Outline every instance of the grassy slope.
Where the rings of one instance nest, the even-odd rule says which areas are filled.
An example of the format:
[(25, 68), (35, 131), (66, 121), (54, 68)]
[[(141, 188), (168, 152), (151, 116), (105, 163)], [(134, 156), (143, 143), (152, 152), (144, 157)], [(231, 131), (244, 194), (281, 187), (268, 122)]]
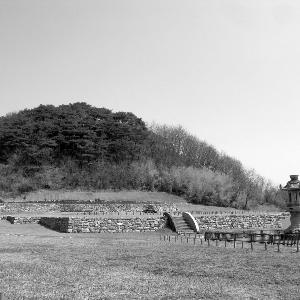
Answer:
[(166, 202), (169, 203), (185, 202), (185, 200), (179, 197), (165, 193), (155, 192), (129, 191), (88, 191), (79, 191), (75, 190), (71, 191), (57, 190), (39, 190), (39, 191), (28, 193), (25, 195), (21, 195), (15, 198), (9, 198), (5, 201), (16, 201), (20, 202), (25, 201), (40, 201), (75, 200), (86, 201), (98, 199), (103, 200), (109, 202), (123, 202), (132, 201), (136, 203), (148, 201)]
[(23, 296), (31, 297), (36, 296), (40, 299), (57, 299), (64, 295), (66, 299), (299, 299), (299, 254), (290, 248), (286, 248), (278, 254), (272, 246), (265, 252), (258, 244), (253, 252), (248, 249), (236, 249), (196, 244), (167, 243), (159, 240), (159, 233), (141, 234), (67, 234), (57, 233), (35, 225), (17, 226), (0, 221), (0, 290), (14, 299)]

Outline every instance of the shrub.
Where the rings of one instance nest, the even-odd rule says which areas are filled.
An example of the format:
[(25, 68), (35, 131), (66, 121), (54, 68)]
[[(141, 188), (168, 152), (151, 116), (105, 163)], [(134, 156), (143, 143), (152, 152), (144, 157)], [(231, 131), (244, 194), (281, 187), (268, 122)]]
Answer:
[(196, 204), (214, 205), (227, 206), (229, 205), (229, 201), (232, 197), (234, 192), (232, 179), (227, 175), (212, 171), (206, 168), (201, 169), (191, 168), (193, 167), (185, 168), (171, 168), (171, 177), (173, 177), (173, 185), (172, 189), (175, 194), (184, 195), (187, 199)]

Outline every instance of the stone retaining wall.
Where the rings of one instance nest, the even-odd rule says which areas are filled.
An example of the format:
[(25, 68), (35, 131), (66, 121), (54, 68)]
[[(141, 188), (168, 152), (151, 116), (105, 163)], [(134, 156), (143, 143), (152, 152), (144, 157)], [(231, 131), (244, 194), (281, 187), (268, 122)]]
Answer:
[(40, 213), (38, 214), (49, 212), (58, 212), (61, 210), (61, 206), (57, 204), (53, 203), (3, 203), (0, 207), (0, 213), (3, 214), (7, 214), (28, 213)]
[[(74, 233), (79, 232), (135, 232), (155, 231), (165, 226), (165, 218), (159, 216), (143, 218), (136, 217), (126, 218), (115, 218), (77, 217), (41, 217), (19, 216), (6, 216), (5, 219), (14, 224), (39, 223), (49, 228), (63, 232), (70, 232)], [(220, 215), (198, 216), (195, 218), (199, 224), (200, 230), (217, 230), (246, 229), (255, 229), (259, 228), (264, 229), (284, 229), (284, 225), (291, 214), (287, 213), (267, 213), (260, 215)]]
[(53, 212), (82, 213), (94, 215), (100, 215), (108, 213), (135, 213), (139, 213), (143, 211), (147, 205), (152, 205), (156, 211), (162, 214), (164, 211), (173, 212), (178, 211), (176, 205), (170, 204), (145, 203), (131, 204), (107, 203), (106, 204), (96, 203), (53, 203), (45, 202), (33, 203), (12, 202), (8, 203), (4, 203), (0, 205), (0, 214), (8, 214), (29, 213), (33, 213), (44, 214), (48, 212)]
[(38, 223), (48, 228), (62, 232), (77, 233), (83, 232), (84, 233), (95, 232), (93, 233), (104, 232), (144, 232), (155, 231), (165, 226), (165, 221), (164, 217), (152, 218), (151, 217), (144, 219), (138, 218), (122, 219), (102, 218), (104, 219), (96, 218), (84, 218), (62, 217), (22, 217), (6, 216), (6, 220), (14, 224)]
[(7, 216), (3, 218), (5, 219), (11, 223), (14, 224), (24, 224), (35, 223), (39, 223), (40, 219), (40, 217), (22, 216)]
[(165, 226), (165, 220), (162, 216), (161, 218), (152, 218), (142, 219), (138, 218), (122, 219), (110, 219), (82, 218), (69, 218), (68, 228), (67, 232), (74, 232), (72, 233), (81, 232), (144, 232), (155, 231)]
[(199, 225), (200, 229), (204, 230), (237, 229), (252, 229), (256, 228), (271, 229), (283, 229), (283, 225), (286, 221), (286, 220), (291, 215), (288, 213), (266, 213), (259, 215), (223, 215), (197, 216), (196, 219)]

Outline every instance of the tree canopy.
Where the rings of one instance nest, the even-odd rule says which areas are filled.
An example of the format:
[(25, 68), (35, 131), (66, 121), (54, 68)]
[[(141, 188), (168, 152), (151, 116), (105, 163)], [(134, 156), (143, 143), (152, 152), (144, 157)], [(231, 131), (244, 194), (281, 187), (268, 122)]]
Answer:
[(143, 121), (131, 113), (120, 112), (114, 113), (106, 108), (96, 108), (84, 103), (74, 103), (76, 104), (63, 105), (56, 107), (49, 105), (42, 105), (33, 109), (27, 109), (15, 114), (11, 114), (0, 118), (0, 160), (5, 163), (9, 161), (13, 156), (17, 156), (18, 162), (22, 165), (26, 164), (39, 165), (47, 163), (59, 162), (66, 157), (70, 158), (81, 163), (90, 162), (99, 159), (116, 162), (125, 161), (131, 161), (139, 158), (145, 141), (148, 135), (148, 131)]

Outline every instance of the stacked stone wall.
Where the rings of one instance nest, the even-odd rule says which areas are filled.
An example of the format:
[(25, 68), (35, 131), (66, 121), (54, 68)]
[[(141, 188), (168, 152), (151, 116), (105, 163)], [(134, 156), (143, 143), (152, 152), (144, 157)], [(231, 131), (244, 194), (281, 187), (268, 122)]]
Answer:
[(58, 231), (62, 232), (77, 233), (86, 233), (93, 232), (91, 233), (112, 232), (116, 233), (119, 232), (144, 232), (155, 231), (165, 226), (165, 221), (164, 217), (150, 218), (137, 218), (119, 219), (105, 218), (101, 219), (97, 218), (83, 218), (61, 217), (21, 217), (7, 216), (6, 219), (13, 224), (38, 223), (48, 228)]
[(39, 223), (40, 219), (40, 217), (26, 216), (5, 216), (4, 219), (5, 219), (11, 223), (14, 224), (24, 224), (35, 223)]
[(18, 203), (12, 202), (10, 203), (3, 203), (0, 207), (0, 213), (2, 214), (6, 214), (27, 213), (37, 213), (39, 214), (49, 212), (59, 212), (61, 209), (61, 205), (53, 203)]
[(255, 215), (211, 215), (207, 216), (205, 215), (201, 216), (197, 216), (196, 219), (199, 225), (200, 229), (205, 230), (217, 230), (246, 229), (255, 229), (259, 228), (268, 229), (283, 229), (283, 225), (285, 221), (291, 215), (288, 213), (265, 213), (267, 214)]
[(121, 219), (112, 219), (80, 218), (70, 218), (67, 232), (73, 232), (71, 233), (82, 232), (115, 232), (113, 233), (122, 232), (144, 232), (155, 231), (165, 226), (165, 219), (162, 217), (158, 218), (151, 218), (143, 219), (139, 218)]
[[(133, 216), (129, 218), (112, 218), (84, 216), (80, 217), (51, 217), (13, 216), (12, 215), (3, 217), (13, 224), (39, 223), (46, 227), (63, 232), (77, 233), (75, 232), (138, 232), (155, 231), (165, 226), (165, 218), (159, 215), (140, 218), (136, 216)], [(238, 229), (242, 230), (255, 229), (285, 229), (284, 225), (291, 214), (287, 213), (265, 213), (267, 214), (256, 215), (210, 215), (196, 216), (195, 218), (198, 223), (201, 230), (227, 230)]]
[(82, 213), (96, 215), (101, 215), (111, 213), (139, 213), (143, 211), (147, 205), (151, 204), (156, 211), (162, 214), (164, 211), (173, 212), (179, 211), (175, 205), (164, 204), (146, 203), (130, 204), (108, 203), (104, 204), (98, 203), (88, 203), (90, 202), (80, 203), (76, 202), (72, 203), (63, 203), (41, 202), (10, 202), (8, 203), (3, 203), (0, 207), (0, 214), (32, 213), (43, 214), (49, 212)]

